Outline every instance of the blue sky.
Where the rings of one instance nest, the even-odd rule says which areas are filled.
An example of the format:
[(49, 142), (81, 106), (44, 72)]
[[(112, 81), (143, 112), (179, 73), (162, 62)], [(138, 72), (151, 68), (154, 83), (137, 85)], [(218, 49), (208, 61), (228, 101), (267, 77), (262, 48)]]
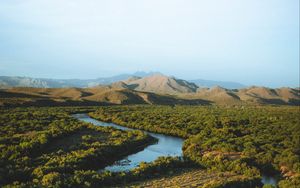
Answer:
[(263, 85), (272, 87), (289, 86), (299, 86), (299, 0), (211, 0), (207, 1), (197, 0), (91, 0), (87, 1), (81, 0), (0, 0), (0, 75), (11, 75), (56, 78), (95, 78), (139, 71), (158, 71), (168, 75), (172, 75), (185, 79), (194, 79), (198, 78), (214, 80), (233, 81), (239, 82), (249, 85)]

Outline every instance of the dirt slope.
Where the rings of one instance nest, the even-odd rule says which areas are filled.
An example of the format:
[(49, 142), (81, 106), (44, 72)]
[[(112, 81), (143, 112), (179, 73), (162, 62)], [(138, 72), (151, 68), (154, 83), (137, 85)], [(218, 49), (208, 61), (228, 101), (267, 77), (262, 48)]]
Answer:
[(194, 92), (196, 91), (198, 87), (194, 84), (186, 81), (163, 75), (159, 74), (154, 74), (156, 75), (153, 75), (138, 79), (133, 79), (125, 81), (128, 86), (132, 89), (139, 91), (153, 92), (155, 93), (170, 94), (187, 93)]

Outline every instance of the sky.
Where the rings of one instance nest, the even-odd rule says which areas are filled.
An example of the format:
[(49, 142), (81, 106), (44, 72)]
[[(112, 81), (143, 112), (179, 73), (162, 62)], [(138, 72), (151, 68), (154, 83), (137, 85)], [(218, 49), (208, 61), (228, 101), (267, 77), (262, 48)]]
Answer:
[(48, 78), (95, 78), (139, 71), (154, 71), (184, 79), (202, 79), (238, 82), (249, 85), (262, 85), (272, 87), (288, 86), (293, 87), (299, 87), (299, 0), (142, 0), (17, 0), (0, 0), (0, 75), (13, 76), (24, 76)]

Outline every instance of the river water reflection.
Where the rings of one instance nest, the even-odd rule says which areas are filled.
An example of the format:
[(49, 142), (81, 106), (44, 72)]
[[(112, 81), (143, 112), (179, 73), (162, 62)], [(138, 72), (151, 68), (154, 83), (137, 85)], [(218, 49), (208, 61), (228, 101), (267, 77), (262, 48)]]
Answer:
[[(144, 131), (148, 134), (156, 138), (158, 142), (145, 148), (141, 151), (130, 155), (126, 157), (120, 161), (116, 161), (113, 165), (106, 167), (105, 170), (116, 171), (125, 171), (129, 170), (138, 166), (140, 162), (144, 161), (145, 162), (151, 162), (161, 156), (182, 156), (182, 151), (183, 139), (177, 137), (160, 134)], [(84, 122), (91, 123), (98, 126), (110, 126), (118, 129), (125, 130), (135, 130), (133, 129), (117, 125), (113, 123), (108, 123), (99, 121), (92, 118), (85, 114), (76, 114), (72, 116)]]

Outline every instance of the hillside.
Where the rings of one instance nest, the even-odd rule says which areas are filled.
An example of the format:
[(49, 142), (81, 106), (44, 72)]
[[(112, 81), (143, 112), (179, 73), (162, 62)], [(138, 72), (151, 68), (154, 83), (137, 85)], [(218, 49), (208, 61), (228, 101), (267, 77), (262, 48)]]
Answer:
[[(161, 74), (152, 74), (144, 77), (123, 75), (116, 79), (127, 78), (112, 83), (109, 85), (100, 85), (93, 87), (65, 87), (51, 88), (50, 85), (54, 86), (55, 82), (48, 82), (32, 79), (23, 79), (17, 78), (9, 83), (18, 86), (22, 83), (27, 87), (8, 87), (2, 81), (1, 84), (7, 88), (0, 90), (0, 106), (19, 105), (36, 105), (41, 106), (48, 105), (97, 105), (120, 104), (166, 104), (170, 105), (179, 104), (212, 104), (229, 105), (252, 104), (256, 105), (261, 104), (292, 105), (300, 105), (300, 99), (299, 88), (278, 88), (274, 89), (265, 87), (259, 87), (255, 86), (239, 89), (230, 89), (217, 86), (209, 88), (202, 88), (193, 83), (184, 80), (166, 76)], [(76, 80), (72, 80), (75, 86)], [(40, 87), (29, 87), (33, 85)], [(116, 80), (111, 78), (111, 81)], [(97, 81), (93, 84), (96, 85)], [(63, 84), (62, 80), (60, 83)], [(79, 85), (83, 83), (78, 83)]]
[(199, 99), (199, 98), (207, 100), (212, 101), (215, 103), (222, 104), (236, 104), (241, 102), (240, 98), (231, 90), (226, 89), (218, 86), (211, 88), (199, 88), (196, 93), (185, 95), (181, 96), (185, 98), (190, 98)]
[(222, 88), (217, 86), (212, 88), (200, 88), (194, 93), (185, 94), (178, 95), (183, 98), (196, 99), (201, 99), (205, 100), (210, 101), (217, 104), (228, 104), (226, 105), (235, 104), (267, 104), (290, 105), (300, 105), (300, 90), (295, 88), (279, 88), (275, 89), (263, 87), (251, 87), (238, 90), (236, 89), (230, 89)]
[(141, 78), (137, 78), (137, 77), (126, 80), (124, 82), (127, 86), (127, 87), (138, 91), (142, 91), (158, 93), (167, 94), (190, 93), (196, 91), (198, 87), (193, 83), (188, 82), (184, 80), (173, 78), (175, 77), (170, 77), (160, 74), (153, 74), (155, 75), (148, 76)]
[(102, 87), (86, 88), (27, 88), (29, 87), (5, 89), (0, 90), (0, 106), (68, 106), (73, 105), (77, 106), (90, 105), (104, 105), (127, 104), (165, 104), (169, 105), (180, 104), (210, 104), (210, 102), (200, 99), (194, 99), (190, 100), (177, 98), (173, 96), (161, 95), (153, 93), (145, 92), (141, 92), (128, 89), (116, 88), (108, 86), (100, 86)]
[(300, 104), (300, 91), (299, 89), (287, 88), (280, 88), (274, 89), (263, 87), (253, 87), (255, 86), (239, 90), (237, 93), (241, 99), (242, 100), (250, 102), (256, 102), (266, 104), (270, 104), (268, 103), (275, 104), (290, 104), (295, 105)]
[(247, 104), (258, 105), (265, 104), (288, 105), (300, 105), (300, 100), (299, 89), (285, 88), (272, 89), (263, 87), (252, 87), (239, 90), (231, 90), (219, 87), (209, 88), (203, 88), (199, 89), (195, 92), (187, 93), (180, 93), (171, 95), (159, 94), (152, 92), (138, 91), (122, 87), (131, 85), (123, 84), (111, 86), (101, 86), (90, 88), (28, 88), (28, 87), (4, 89), (0, 90), (0, 106), (52, 106), (88, 105), (98, 105), (121, 104), (160, 104), (173, 105), (177, 104), (190, 105), (194, 105), (198, 104), (205, 105), (213, 104), (226, 105), (238, 105)]

